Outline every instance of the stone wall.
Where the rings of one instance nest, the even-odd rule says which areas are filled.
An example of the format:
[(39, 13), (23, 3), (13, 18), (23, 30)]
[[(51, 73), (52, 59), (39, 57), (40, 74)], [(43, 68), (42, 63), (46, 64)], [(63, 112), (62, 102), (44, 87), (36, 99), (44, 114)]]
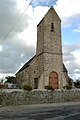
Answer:
[(25, 91), (20, 91), (4, 92), (0, 92), (0, 105), (5, 106), (21, 105), (34, 104), (41, 104), (56, 103), (71, 102), (80, 102), (80, 90), (74, 90), (68, 91), (70, 90), (62, 91), (57, 90), (59, 91), (49, 91), (39, 90), (37, 91), (29, 91), (31, 92)]

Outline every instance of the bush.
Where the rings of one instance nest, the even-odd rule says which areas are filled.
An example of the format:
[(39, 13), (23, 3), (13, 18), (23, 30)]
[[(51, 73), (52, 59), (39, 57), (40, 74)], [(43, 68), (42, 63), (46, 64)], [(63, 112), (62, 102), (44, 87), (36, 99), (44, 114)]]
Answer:
[(54, 91), (53, 90), (55, 89), (51, 87), (53, 86), (48, 85), (44, 87), (46, 88), (45, 89)]
[(25, 84), (21, 87), (25, 90), (30, 91), (32, 90), (32, 86)]
[(72, 88), (72, 86), (71, 85), (67, 85), (63, 87), (64, 89), (71, 90)]
[(4, 84), (0, 84), (0, 89), (4, 89), (5, 87), (5, 85)]
[(16, 88), (21, 89), (22, 89), (21, 85), (16, 85)]

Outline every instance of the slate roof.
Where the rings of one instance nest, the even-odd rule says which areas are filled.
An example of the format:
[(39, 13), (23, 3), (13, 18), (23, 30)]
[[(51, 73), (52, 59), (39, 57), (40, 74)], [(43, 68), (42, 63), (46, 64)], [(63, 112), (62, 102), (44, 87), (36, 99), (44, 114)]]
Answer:
[(68, 72), (63, 62), (63, 72), (67, 72), (66, 73)]
[(30, 66), (30, 62), (36, 57), (36, 55), (32, 57), (28, 62), (24, 64), (22, 68), (15, 74), (17, 74), (25, 69)]
[[(36, 57), (36, 55), (32, 57), (28, 62), (24, 64), (22, 68), (15, 74), (17, 74), (25, 69), (30, 66), (31, 61)], [(63, 62), (63, 72), (67, 72), (66, 73), (68, 72)]]

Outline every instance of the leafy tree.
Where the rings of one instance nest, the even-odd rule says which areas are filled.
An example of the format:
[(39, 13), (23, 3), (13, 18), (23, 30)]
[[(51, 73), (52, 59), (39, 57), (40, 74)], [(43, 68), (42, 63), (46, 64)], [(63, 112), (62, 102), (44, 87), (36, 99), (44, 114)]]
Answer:
[(2, 78), (0, 83), (3, 83), (4, 80)]
[(15, 77), (11, 76), (6, 76), (8, 77), (4, 77), (8, 80), (5, 82), (14, 83), (15, 83)]
[(80, 80), (77, 79), (74, 83), (76, 88), (80, 88)]
[(69, 76), (68, 80), (68, 84), (72, 86), (73, 78), (72, 80)]

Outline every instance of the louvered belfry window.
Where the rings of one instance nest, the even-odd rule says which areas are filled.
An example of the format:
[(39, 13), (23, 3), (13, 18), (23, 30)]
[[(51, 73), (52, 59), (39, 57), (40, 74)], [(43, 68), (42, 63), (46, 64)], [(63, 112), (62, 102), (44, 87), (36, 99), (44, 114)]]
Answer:
[(51, 32), (55, 31), (54, 30), (54, 23), (51, 23)]

